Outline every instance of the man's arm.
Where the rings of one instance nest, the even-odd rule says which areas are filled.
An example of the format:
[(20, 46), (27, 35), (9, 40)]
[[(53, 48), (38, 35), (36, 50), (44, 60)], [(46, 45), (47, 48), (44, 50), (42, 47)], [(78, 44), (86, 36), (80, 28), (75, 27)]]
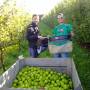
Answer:
[(74, 33), (75, 32), (71, 31), (71, 38), (74, 37)]
[(33, 29), (31, 26), (29, 29), (28, 27), (27, 33), (27, 37), (26, 35), (28, 41), (29, 40), (33, 40), (31, 41), (36, 40), (38, 39), (38, 38), (37, 34), (33, 32), (35, 31), (31, 29)]
[(67, 26), (68, 32), (69, 34), (68, 39), (73, 40), (71, 39), (75, 36), (74, 35), (73, 29), (71, 24), (66, 24)]

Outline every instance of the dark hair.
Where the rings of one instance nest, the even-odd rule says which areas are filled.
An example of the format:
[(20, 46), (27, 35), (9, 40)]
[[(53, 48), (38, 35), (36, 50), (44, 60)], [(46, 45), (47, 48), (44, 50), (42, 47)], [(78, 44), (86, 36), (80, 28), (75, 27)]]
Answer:
[(32, 18), (33, 20), (33, 17), (38, 16), (35, 14), (33, 14)]

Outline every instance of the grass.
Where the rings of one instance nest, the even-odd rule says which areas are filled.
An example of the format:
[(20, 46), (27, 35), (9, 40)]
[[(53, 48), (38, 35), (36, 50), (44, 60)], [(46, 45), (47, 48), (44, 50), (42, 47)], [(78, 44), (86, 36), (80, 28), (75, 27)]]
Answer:
[[(73, 49), (74, 47), (72, 54), (72, 56), (75, 62), (78, 73), (83, 87), (84, 89), (85, 90), (90, 90), (90, 52), (87, 52), (85, 49), (81, 48), (80, 47), (77, 43), (74, 42), (73, 45)], [(19, 53), (17, 53), (18, 51), (16, 46), (13, 46), (10, 50), (10, 46), (8, 49), (8, 50), (10, 52), (6, 53), (5, 58), (4, 57), (6, 69), (8, 69), (17, 59), (18, 55), (23, 54), (25, 58), (26, 57), (29, 57), (28, 46), (27, 42), (25, 41), (26, 42), (22, 42), (21, 47), (22, 47), (22, 51)], [(42, 23), (40, 23), (40, 30), (43, 36), (44, 35), (48, 35), (48, 33), (51, 34), (51, 28), (50, 28), (44, 24)], [(47, 49), (46, 51), (42, 52), (39, 56), (39, 58), (45, 58), (52, 57), (52, 56)], [(0, 67), (0, 74), (4, 73), (3, 72), (3, 71)]]
[[(11, 47), (6, 48), (6, 50), (4, 54), (4, 63), (6, 71), (14, 62), (15, 62), (17, 58), (17, 53), (18, 55), (17, 50), (17, 46), (15, 45), (13, 46), (9, 46)], [(0, 68), (0, 74), (4, 73), (3, 72), (2, 68)]]
[[(18, 60), (18, 56), (23, 54), (24, 57), (29, 57), (28, 48), (28, 46), (27, 41), (23, 41), (21, 44), (21, 51), (19, 51), (18, 46), (19, 45), (16, 45), (10, 46), (5, 49), (4, 58), (4, 63), (6, 70), (13, 64), (17, 61), (15, 60)], [(0, 75), (4, 72), (0, 66)]]
[(51, 58), (52, 56), (47, 49), (46, 51), (42, 52), (39, 56), (39, 58)]
[(82, 48), (76, 43), (74, 43), (73, 56), (73, 58), (75, 62), (78, 73), (83, 87), (84, 89), (85, 90), (90, 90), (90, 52), (89, 52), (86, 50)]

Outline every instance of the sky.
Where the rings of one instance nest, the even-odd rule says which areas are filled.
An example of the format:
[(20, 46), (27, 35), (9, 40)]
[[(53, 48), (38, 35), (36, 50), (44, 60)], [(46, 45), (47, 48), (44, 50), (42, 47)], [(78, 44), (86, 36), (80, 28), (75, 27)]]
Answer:
[[(16, 0), (16, 6), (19, 8), (24, 9), (24, 10), (33, 14), (47, 14), (51, 9), (55, 7), (57, 3), (61, 2), (63, 0)], [(3, 0), (0, 0), (0, 6), (2, 4)], [(12, 1), (13, 0), (11, 0), (11, 1)]]
[(0, 0), (0, 5), (2, 5), (3, 1), (4, 0)]
[(17, 6), (24, 9), (25, 10), (34, 14), (45, 14), (49, 12), (55, 5), (61, 1), (63, 0), (17, 0)]

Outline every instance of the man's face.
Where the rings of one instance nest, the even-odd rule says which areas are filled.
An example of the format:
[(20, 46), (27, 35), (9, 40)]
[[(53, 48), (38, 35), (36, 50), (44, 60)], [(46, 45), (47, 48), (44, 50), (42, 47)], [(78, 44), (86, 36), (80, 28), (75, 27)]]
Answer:
[(58, 22), (60, 23), (64, 23), (64, 18), (58, 18)]
[(34, 16), (33, 19), (33, 20), (37, 25), (39, 22), (39, 16)]

